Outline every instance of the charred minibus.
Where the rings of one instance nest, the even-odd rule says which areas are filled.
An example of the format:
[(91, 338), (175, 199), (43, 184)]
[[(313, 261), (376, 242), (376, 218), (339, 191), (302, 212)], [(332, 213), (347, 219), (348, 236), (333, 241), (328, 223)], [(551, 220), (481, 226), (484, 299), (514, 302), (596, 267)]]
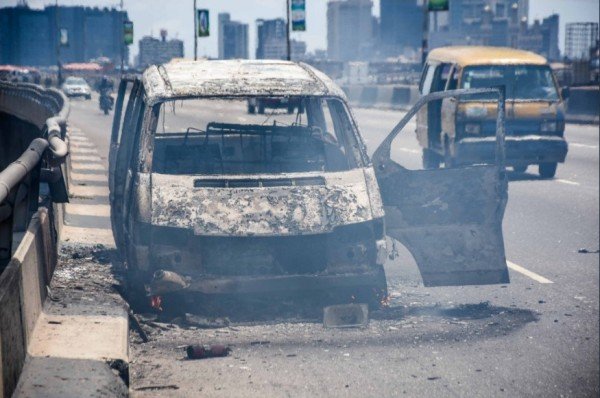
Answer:
[[(346, 299), (375, 303), (385, 299), (387, 288), (383, 265), (387, 257), (386, 234), (403, 243), (412, 252), (427, 286), (502, 283), (509, 282), (501, 227), (507, 192), (505, 174), (492, 165), (480, 165), (457, 170), (407, 170), (390, 160), (387, 149), (402, 127), (393, 130), (372, 164), (346, 101), (345, 94), (331, 79), (311, 66), (292, 62), (235, 60), (231, 61), (179, 61), (147, 68), (142, 78), (122, 79), (116, 103), (109, 159), (109, 180), (112, 226), (116, 244), (126, 262), (130, 281), (153, 295), (196, 293), (203, 295), (330, 291), (346, 289)], [(273, 109), (260, 115), (247, 109), (250, 101), (281, 101), (299, 104), (291, 114), (285, 109)]]
[[(517, 172), (525, 172), (529, 165), (537, 165), (541, 178), (553, 178), (556, 172), (557, 163), (564, 162), (568, 148), (564, 135), (565, 124), (563, 95), (559, 90), (554, 76), (545, 58), (534, 53), (510, 48), (469, 46), (457, 46), (434, 49), (430, 52), (422, 74), (419, 88), (422, 95), (447, 90), (504, 86), (506, 98), (506, 163)], [(443, 162), (446, 167), (463, 164), (474, 164), (494, 158), (494, 136), (496, 129), (497, 103), (489, 93), (463, 97), (459, 100), (452, 98), (432, 102), (417, 114), (417, 137), (423, 149), (423, 164), (425, 168), (438, 168)]]

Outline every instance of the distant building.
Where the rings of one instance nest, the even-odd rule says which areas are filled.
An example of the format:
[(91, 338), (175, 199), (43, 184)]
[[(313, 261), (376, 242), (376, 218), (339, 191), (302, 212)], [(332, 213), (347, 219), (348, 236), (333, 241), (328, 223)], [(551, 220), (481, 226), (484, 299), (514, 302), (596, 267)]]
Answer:
[(279, 19), (267, 20), (260, 19), (256, 21), (257, 27), (257, 40), (256, 59), (287, 59), (286, 28), (286, 23), (284, 19), (278, 18)]
[(219, 59), (248, 59), (248, 24), (245, 24), (231, 20), (229, 13), (220, 13), (218, 16), (218, 53)]
[[(280, 19), (266, 20), (260, 19), (256, 21), (257, 25), (257, 40), (256, 59), (287, 59), (287, 48), (286, 25), (284, 19)], [(304, 58), (306, 51), (306, 43), (302, 41), (291, 40), (290, 45), (292, 61)]]
[(529, 0), (450, 0), (450, 9), (448, 13), (448, 24), (437, 31), (430, 31), (429, 46), (433, 48), (450, 45), (474, 45), (505, 46), (524, 49), (535, 52), (551, 60), (561, 59), (558, 45), (559, 21), (559, 14), (554, 14), (540, 21), (535, 21), (530, 25), (527, 17), (529, 8)]
[(145, 67), (152, 65), (167, 63), (174, 58), (182, 58), (184, 55), (183, 41), (176, 39), (167, 40), (167, 30), (161, 30), (161, 40), (148, 36), (143, 37), (139, 42), (138, 66)]
[(343, 61), (364, 60), (370, 58), (373, 48), (374, 43), (372, 10), (373, 4), (371, 0), (331, 0), (328, 2), (327, 17), (327, 27), (328, 57), (333, 60)]
[(127, 12), (114, 9), (81, 7), (49, 6), (40, 11), (23, 6), (0, 8), (0, 64), (7, 64), (41, 66), (56, 65), (58, 61), (57, 56), (57, 49), (59, 41), (59, 29), (66, 29), (68, 40), (67, 46), (60, 46), (59, 56), (61, 63), (86, 62), (93, 58), (106, 57), (116, 64), (120, 61), (122, 49), (127, 64), (129, 54), (127, 46), (123, 46), (123, 22), (128, 20)]
[(516, 47), (537, 53), (545, 57), (550, 60), (555, 61), (560, 59), (560, 51), (558, 46), (559, 14), (554, 14), (549, 17), (544, 18), (542, 22), (535, 20), (532, 26), (523, 26), (518, 36)]
[(423, 29), (423, 12), (422, 5), (415, 0), (380, 0), (380, 20), (379, 35), (382, 55), (387, 56), (397, 56), (403, 53), (406, 47), (413, 49), (420, 48)]
[(586, 22), (580, 22), (578, 23), (569, 23), (566, 25), (565, 46), (565, 56), (571, 60), (590, 59), (590, 50), (598, 47), (599, 27), (598, 23)]

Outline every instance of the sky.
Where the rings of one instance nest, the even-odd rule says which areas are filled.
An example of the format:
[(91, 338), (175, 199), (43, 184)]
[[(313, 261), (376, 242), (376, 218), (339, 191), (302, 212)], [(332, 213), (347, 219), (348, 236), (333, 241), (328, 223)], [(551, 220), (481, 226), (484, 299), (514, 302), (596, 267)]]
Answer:
[[(178, 38), (184, 41), (185, 57), (193, 57), (193, 0), (123, 0), (130, 19), (134, 22), (134, 44), (130, 48), (133, 55), (138, 54), (137, 41), (144, 36), (152, 34), (157, 38), (161, 29), (166, 29), (170, 38)], [(217, 14), (221, 12), (229, 12), (232, 19), (250, 24), (250, 54), (252, 58), (256, 44), (255, 20), (259, 18), (269, 19), (270, 18), (285, 17), (285, 0), (197, 0), (197, 7), (210, 9), (211, 36), (207, 38), (198, 38), (198, 56), (216, 57), (218, 52), (217, 35)], [(564, 51), (564, 38), (565, 24), (571, 22), (598, 22), (600, 13), (599, 0), (530, 0), (530, 21), (543, 18), (557, 12), (560, 16), (559, 48)], [(307, 41), (308, 51), (326, 49), (327, 41), (326, 10), (327, 0), (306, 0), (307, 6), (306, 14), (307, 32), (292, 32), (292, 39)], [(107, 7), (119, 7), (119, 0), (27, 0), (31, 8), (41, 8), (45, 5), (51, 5), (58, 1), (58, 5), (77, 5)], [(18, 0), (0, 0), (0, 7), (17, 5)], [(373, 10), (375, 15), (379, 16), (379, 0), (373, 0), (374, 5)]]

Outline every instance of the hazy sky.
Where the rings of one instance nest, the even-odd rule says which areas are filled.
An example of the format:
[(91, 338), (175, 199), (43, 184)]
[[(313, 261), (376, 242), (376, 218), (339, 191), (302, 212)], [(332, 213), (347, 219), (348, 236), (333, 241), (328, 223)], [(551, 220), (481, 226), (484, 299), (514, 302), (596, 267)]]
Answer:
[[(134, 24), (135, 44), (131, 46), (131, 53), (137, 54), (137, 41), (143, 36), (152, 34), (157, 37), (161, 28), (167, 29), (170, 37), (177, 37), (185, 42), (185, 57), (193, 57), (193, 0), (124, 0), (124, 6)], [(285, 0), (197, 0), (198, 8), (208, 8), (210, 11), (211, 37), (198, 39), (198, 54), (217, 57), (217, 14), (221, 12), (229, 12), (233, 20), (241, 21), (250, 24), (250, 54), (253, 58), (256, 38), (255, 23), (256, 18), (272, 18), (285, 16)], [(560, 33), (559, 44), (562, 52), (564, 48), (564, 32), (565, 22), (599, 22), (599, 0), (530, 0), (530, 20), (545, 17), (555, 12), (560, 14)], [(326, 49), (326, 8), (327, 0), (307, 0), (307, 33), (292, 33), (292, 38), (306, 41), (310, 52), (316, 49)], [(58, 0), (59, 5), (77, 5), (110, 7), (119, 5), (119, 0)], [(54, 4), (54, 0), (28, 0), (30, 7), (41, 8), (45, 5)], [(17, 0), (0, 0), (0, 6), (11, 6), (17, 4)], [(379, 15), (379, 0), (374, 0), (374, 14)]]

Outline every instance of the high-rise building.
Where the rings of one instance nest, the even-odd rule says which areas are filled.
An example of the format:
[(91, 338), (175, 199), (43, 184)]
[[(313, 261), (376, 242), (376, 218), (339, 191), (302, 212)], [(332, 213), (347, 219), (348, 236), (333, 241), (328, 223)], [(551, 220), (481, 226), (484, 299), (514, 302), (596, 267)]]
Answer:
[(245, 24), (231, 20), (229, 13), (220, 13), (218, 16), (218, 53), (219, 59), (248, 59), (248, 24)]
[(333, 60), (346, 61), (369, 59), (374, 45), (372, 9), (373, 5), (372, 0), (330, 0), (328, 4), (327, 15), (327, 27), (328, 57)]
[(267, 20), (259, 19), (256, 21), (257, 31), (257, 40), (256, 59), (287, 59), (286, 28), (286, 23), (283, 19), (279, 18), (277, 19)]
[(167, 40), (167, 30), (161, 30), (161, 40), (148, 36), (143, 37), (139, 42), (138, 66), (145, 67), (152, 65), (167, 63), (174, 58), (182, 58), (184, 55), (183, 41), (176, 39)]
[(565, 56), (571, 60), (590, 59), (590, 50), (598, 45), (599, 27), (598, 23), (592, 22), (581, 22), (577, 23), (569, 23), (566, 25), (565, 46)]
[[(21, 6), (0, 8), (0, 64), (8, 64), (38, 66), (56, 65), (59, 57), (62, 63), (81, 62), (86, 62), (93, 58), (106, 57), (115, 63), (119, 63), (122, 50), (127, 64), (128, 54), (128, 47), (123, 45), (123, 22), (128, 20), (127, 12), (114, 9), (85, 8), (80, 6), (69, 7), (61, 6), (49, 6), (40, 11)], [(68, 37), (68, 44), (58, 47), (60, 29), (65, 29)]]
[(407, 47), (413, 49), (420, 48), (423, 29), (423, 12), (422, 5), (415, 0), (380, 0), (380, 31), (379, 35), (382, 54), (388, 56), (396, 56), (402, 54)]

